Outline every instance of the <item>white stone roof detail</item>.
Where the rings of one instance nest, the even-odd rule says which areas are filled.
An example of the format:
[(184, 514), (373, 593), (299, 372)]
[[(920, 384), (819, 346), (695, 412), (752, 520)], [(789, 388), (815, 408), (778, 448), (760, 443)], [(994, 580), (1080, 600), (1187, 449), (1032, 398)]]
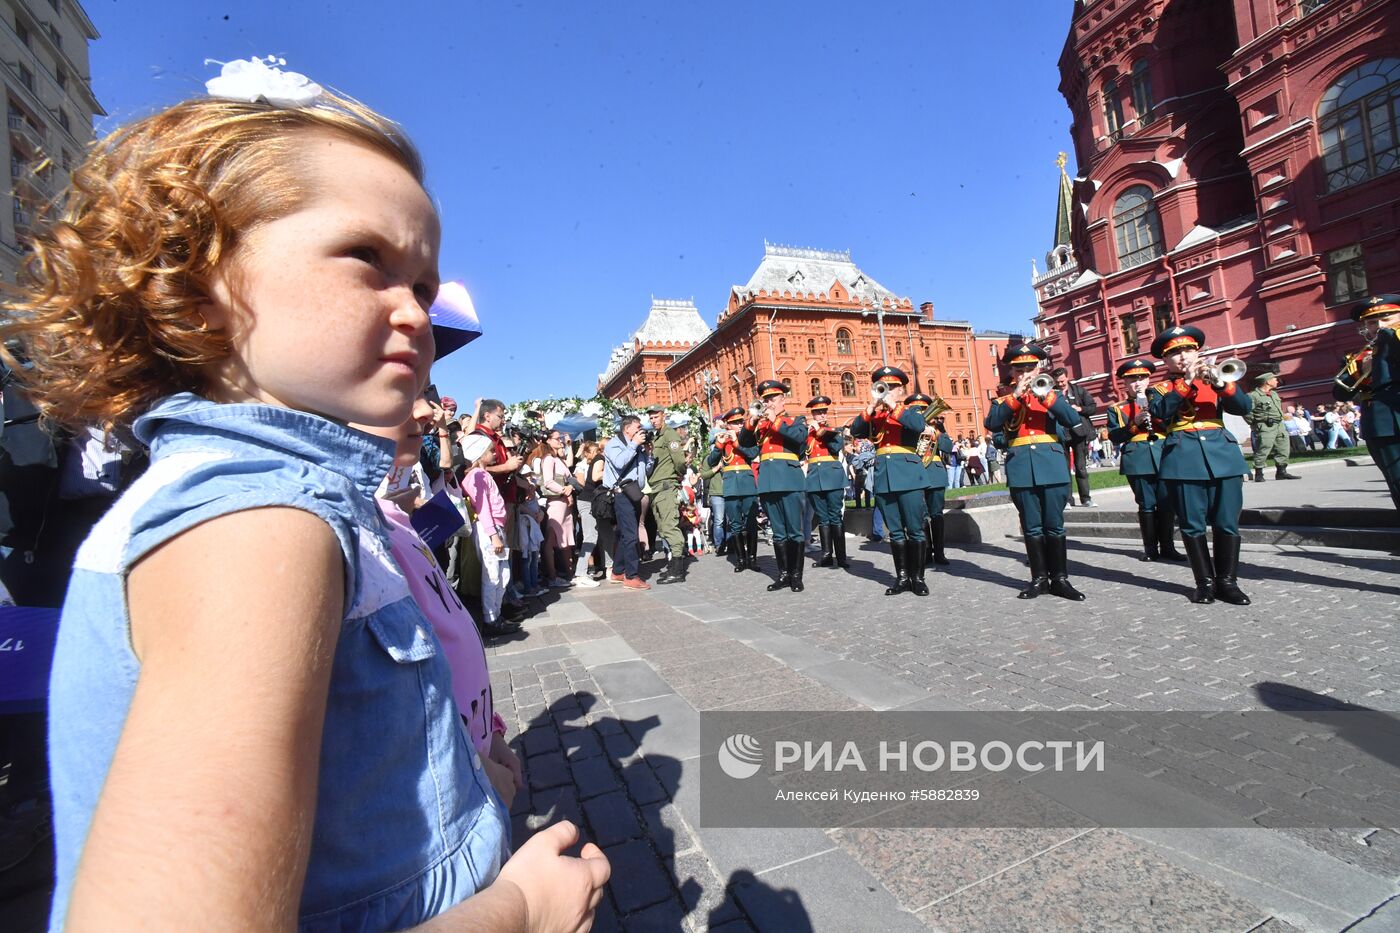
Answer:
[(832, 251), (772, 244), (765, 241), (764, 257), (746, 284), (732, 286), (741, 300), (747, 300), (763, 289), (771, 295), (780, 295), (785, 291), (816, 296), (826, 293), (833, 282), (840, 281), (858, 301), (882, 301), (888, 298), (894, 305), (901, 298), (871, 278), (852, 262), (850, 251)]
[(1210, 227), (1202, 225), (1195, 225), (1182, 239), (1170, 252), (1173, 252), (1211, 240), (1219, 235), (1218, 231)]
[(638, 346), (655, 345), (672, 346), (679, 350), (690, 347), (709, 336), (710, 330), (692, 300), (658, 299), (653, 297), (649, 313), (642, 325), (634, 332), (626, 343), (614, 348), (605, 371), (599, 375), (600, 383), (606, 383), (636, 355)]
[(645, 343), (669, 343), (689, 345), (704, 339), (710, 332), (710, 327), (706, 324), (692, 300), (652, 299), (650, 312), (642, 325), (633, 335), (633, 339)]

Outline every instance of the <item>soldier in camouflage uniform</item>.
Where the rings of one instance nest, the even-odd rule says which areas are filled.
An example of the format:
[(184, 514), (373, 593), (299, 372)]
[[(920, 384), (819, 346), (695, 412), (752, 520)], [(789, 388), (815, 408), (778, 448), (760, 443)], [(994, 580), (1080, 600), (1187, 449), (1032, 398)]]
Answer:
[(657, 534), (667, 542), (671, 556), (666, 567), (656, 580), (659, 585), (685, 581), (686, 575), (686, 547), (679, 525), (678, 487), (686, 469), (686, 426), (672, 427), (666, 424), (664, 407), (653, 406), (648, 411), (654, 433), (652, 444), (654, 462), (648, 480), (651, 490), (651, 509), (656, 521)]
[(1279, 380), (1277, 373), (1265, 372), (1256, 377), (1256, 389), (1249, 393), (1253, 406), (1246, 420), (1252, 431), (1254, 481), (1261, 482), (1265, 481), (1264, 472), (1268, 457), (1272, 454), (1276, 465), (1276, 480), (1300, 479), (1295, 475), (1287, 472), (1290, 449), (1287, 431), (1284, 425), (1282, 405), (1276, 390)]

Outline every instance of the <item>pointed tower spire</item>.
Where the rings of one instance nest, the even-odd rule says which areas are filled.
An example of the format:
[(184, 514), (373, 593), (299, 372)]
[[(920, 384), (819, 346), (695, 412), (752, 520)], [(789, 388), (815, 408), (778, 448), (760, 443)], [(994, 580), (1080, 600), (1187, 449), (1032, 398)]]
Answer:
[(1072, 187), (1066, 171), (1067, 157), (1066, 152), (1060, 152), (1056, 161), (1061, 173), (1057, 208), (1054, 247), (1071, 245), (1071, 221)]

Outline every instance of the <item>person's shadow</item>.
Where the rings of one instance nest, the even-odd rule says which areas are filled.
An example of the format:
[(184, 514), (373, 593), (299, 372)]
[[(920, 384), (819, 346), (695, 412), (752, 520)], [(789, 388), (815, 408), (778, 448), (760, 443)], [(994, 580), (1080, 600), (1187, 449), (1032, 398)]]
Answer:
[(681, 784), (682, 763), (674, 757), (640, 753), (642, 737), (661, 723), (656, 716), (633, 720), (591, 715), (598, 698), (583, 691), (560, 695), (532, 718), (526, 728), (510, 742), (522, 761), (526, 785), (512, 804), (512, 848), (519, 849), (537, 830), (565, 818), (580, 828), (580, 841), (567, 853), (576, 856), (586, 842), (595, 842), (609, 858), (612, 869), (608, 890), (595, 915), (593, 930), (685, 930), (685, 917), (708, 906), (707, 924), (713, 927), (744, 918), (760, 930), (810, 931), (813, 927), (796, 891), (774, 889), (747, 871), (735, 871), (724, 884), (705, 867), (696, 871), (690, 831), (682, 824), (672, 803)]

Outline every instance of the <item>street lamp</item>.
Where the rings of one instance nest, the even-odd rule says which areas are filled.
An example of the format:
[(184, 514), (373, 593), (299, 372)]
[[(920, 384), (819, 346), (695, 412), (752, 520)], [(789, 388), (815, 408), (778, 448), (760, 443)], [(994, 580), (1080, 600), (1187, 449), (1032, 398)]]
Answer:
[(709, 414), (711, 423), (714, 423), (715, 418), (712, 400), (714, 396), (720, 394), (718, 374), (712, 369), (700, 371), (696, 377), (696, 381), (700, 386), (705, 396), (707, 413)]
[(879, 340), (882, 366), (888, 366), (885, 336), (883, 324), (885, 313), (884, 303), (880, 300), (878, 295), (874, 295), (871, 300), (873, 312), (876, 316), (879, 333)]

